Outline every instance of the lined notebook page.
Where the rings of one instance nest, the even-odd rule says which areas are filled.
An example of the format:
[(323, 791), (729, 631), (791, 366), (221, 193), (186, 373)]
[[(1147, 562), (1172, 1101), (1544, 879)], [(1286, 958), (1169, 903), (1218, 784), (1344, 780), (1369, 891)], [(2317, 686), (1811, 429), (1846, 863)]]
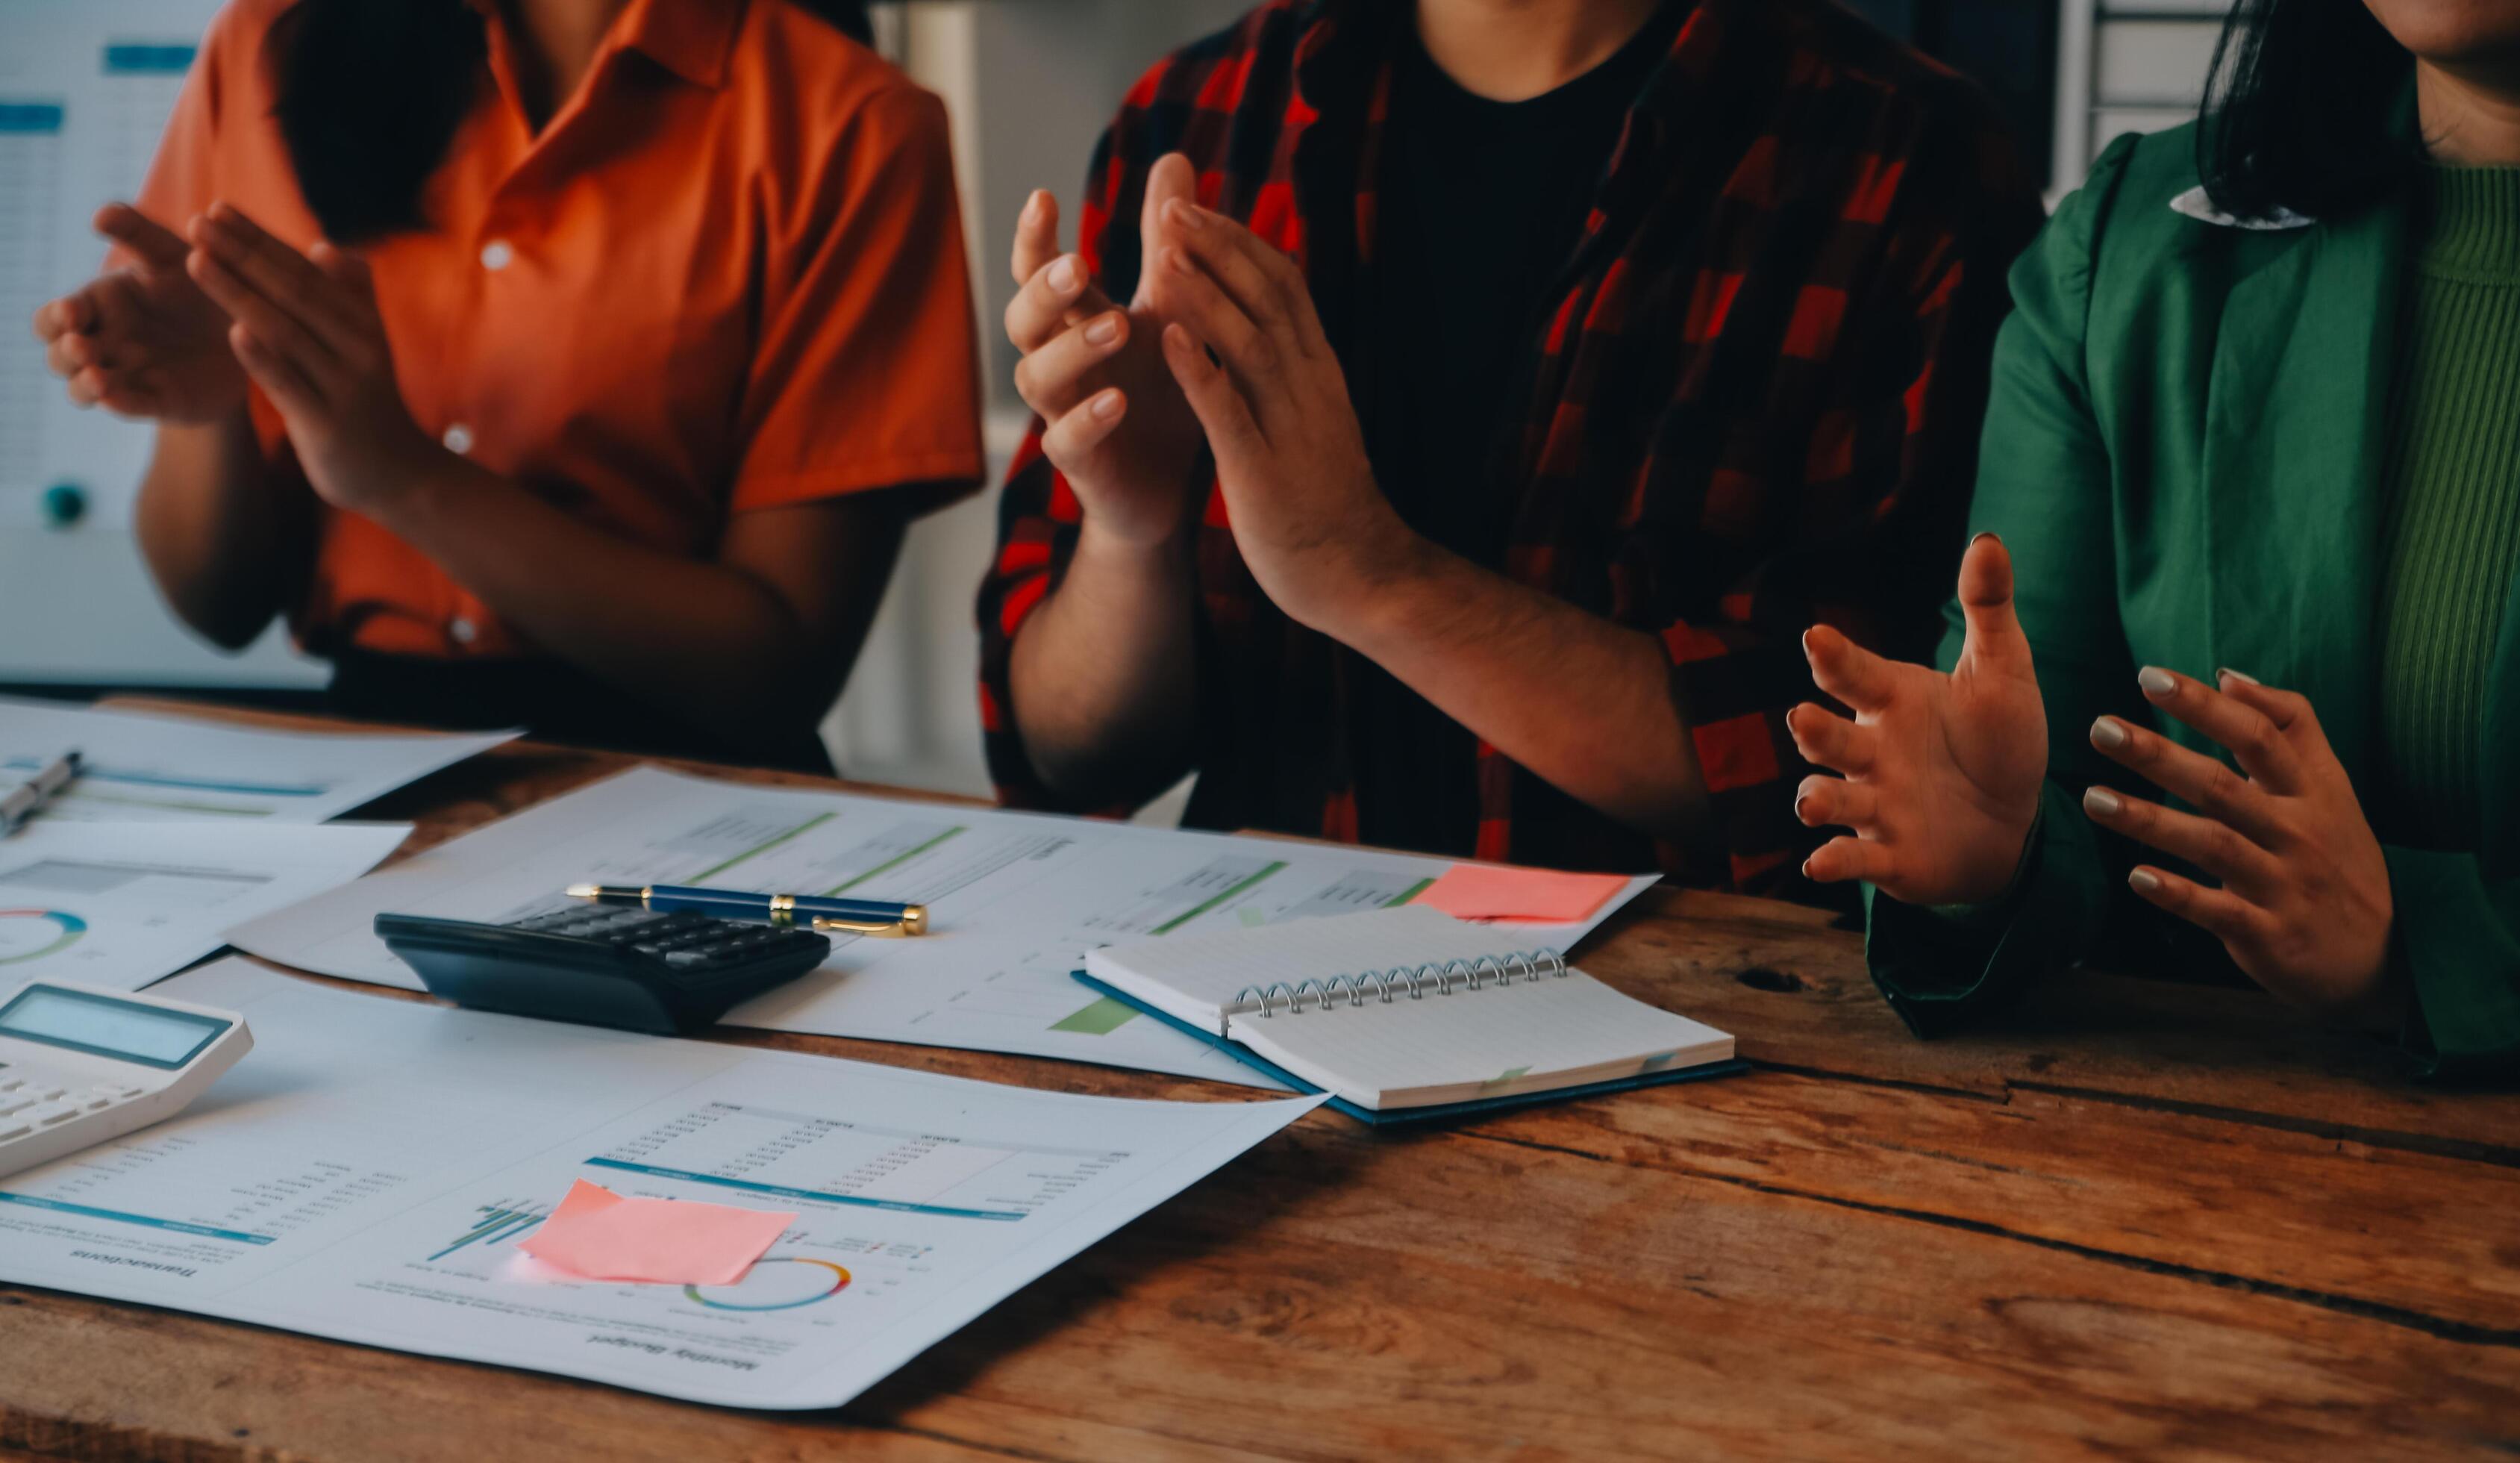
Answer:
[(1245, 988), (1520, 953), (1530, 947), (1514, 931), (1467, 924), (1430, 910), (1406, 907), (1145, 943), (1094, 952), (1088, 973), (1180, 1019), (1232, 1037), (1296, 1075), (1369, 1108), (1422, 1105), (1570, 1085), (1731, 1058), (1732, 1039), (1721, 1031), (1637, 1001), (1580, 973), (1506, 983), (1486, 980), (1475, 991), (1457, 980), (1449, 994), (1368, 996), (1360, 1006), (1343, 994), (1326, 1009), (1308, 999), (1299, 1013), (1279, 1002), (1270, 1016), (1224, 1014)]

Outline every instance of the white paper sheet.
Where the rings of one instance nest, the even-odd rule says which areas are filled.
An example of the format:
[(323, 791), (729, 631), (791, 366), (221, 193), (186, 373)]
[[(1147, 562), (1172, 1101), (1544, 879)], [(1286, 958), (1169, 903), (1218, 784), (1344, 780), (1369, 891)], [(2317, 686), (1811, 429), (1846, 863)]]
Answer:
[(0, 843), (0, 983), (48, 977), (135, 990), (221, 947), (227, 925), (290, 905), (359, 877), (395, 849), (411, 829), (406, 824), (257, 825), (49, 822), (41, 819)]
[[(934, 934), (913, 939), (840, 938), (824, 968), (730, 1012), (736, 1025), (1064, 1058), (1268, 1086), (1269, 1079), (1199, 1042), (1082, 987), (1072, 978), (1090, 948), (1158, 936), (1402, 903), (1453, 861), (1302, 843), (1141, 828), (1122, 824), (730, 784), (639, 768), (529, 809), (309, 902), (229, 931), (239, 948), (298, 969), (417, 989), (421, 983), (372, 933), (380, 911), (502, 923), (567, 903), (560, 892), (573, 882), (707, 885), (767, 892), (828, 893), (926, 903)], [(1515, 927), (1535, 943), (1568, 947), (1655, 879), (1642, 875), (1586, 924)]]
[[(232, 960), (177, 977), (163, 993), (244, 1013), (256, 1048), (188, 1113), (162, 1125), (0, 1181), (0, 1279), (262, 1323), (361, 1344), (554, 1372), (703, 1402), (774, 1409), (837, 1406), (1042, 1274), (1294, 1120), (1320, 1100), (1171, 1104), (1055, 1094), (830, 1059), (634, 1035), (334, 991)], [(797, 1220), (742, 1282), (725, 1288), (570, 1282), (518, 1259), (515, 1245), (580, 1176), (625, 1194), (796, 1212)]]
[(228, 725), (176, 715), (158, 715), (0, 697), (0, 793), (15, 786), (68, 749), (81, 751), (84, 770), (67, 792), (50, 803), (36, 821), (215, 821), (226, 824), (325, 822), (431, 772), (514, 739), (519, 731), (450, 735), (289, 732)]

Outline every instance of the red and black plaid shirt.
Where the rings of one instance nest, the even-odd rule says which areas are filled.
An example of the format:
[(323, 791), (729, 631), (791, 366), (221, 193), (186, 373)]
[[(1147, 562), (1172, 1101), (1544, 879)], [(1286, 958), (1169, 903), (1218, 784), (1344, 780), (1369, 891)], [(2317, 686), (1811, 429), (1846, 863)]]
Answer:
[[(1814, 838), (1791, 817), (1791, 787), (1807, 771), (1782, 724), (1787, 708), (1814, 695), (1797, 640), (1817, 620), (1906, 659), (1930, 655), (1957, 558), (2006, 268), (2041, 221), (2035, 194), (1986, 105), (1970, 86), (1821, 0), (1700, 0), (1628, 115), (1552, 314), (1535, 340), (1509, 515), (1511, 546), (1487, 567), (1658, 639), (1702, 769), (1722, 849), (1662, 845), (1576, 801), (1484, 745), (1459, 798), (1477, 806), (1475, 846), (1436, 851), (1565, 866), (1728, 874), (1743, 890), (1787, 890)], [(1167, 151), (1185, 152), (1199, 170), (1199, 199), (1302, 260), (1353, 388), (1362, 330), (1351, 301), (1372, 284), (1378, 145), (1408, 7), (1391, 0), (1272, 0), (1225, 31), (1162, 60), (1135, 85), (1092, 160), (1079, 248), (1114, 298), (1130, 296), (1140, 267), (1137, 222), (1148, 168)], [(1355, 653), (1283, 617), (1253, 582), (1213, 489), (1200, 532), (1195, 824), (1356, 839), (1360, 747), (1392, 729), (1357, 712)], [(1078, 501), (1041, 452), (1038, 421), (1014, 461), (1002, 502), (1000, 551), (980, 595), (983, 716), (993, 776), (1010, 803), (1059, 806), (1032, 770), (1011, 709), (1010, 650), (1025, 619), (1064, 572), (1079, 532)]]

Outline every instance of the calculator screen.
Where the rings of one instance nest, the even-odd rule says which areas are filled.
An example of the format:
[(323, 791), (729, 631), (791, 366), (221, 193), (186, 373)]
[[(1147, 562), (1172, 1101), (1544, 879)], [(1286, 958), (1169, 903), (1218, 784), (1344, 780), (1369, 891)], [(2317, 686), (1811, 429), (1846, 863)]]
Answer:
[(0, 1034), (168, 1070), (178, 1069), (233, 1025), (225, 1020), (44, 985), (31, 985), (0, 1009)]

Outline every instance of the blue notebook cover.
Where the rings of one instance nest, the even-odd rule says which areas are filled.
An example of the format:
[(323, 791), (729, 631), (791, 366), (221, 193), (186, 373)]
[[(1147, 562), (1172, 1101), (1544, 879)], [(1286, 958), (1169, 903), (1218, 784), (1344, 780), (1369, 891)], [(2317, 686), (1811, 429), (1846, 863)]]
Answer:
[[(1617, 1079), (1492, 1098), (1382, 1111), (1364, 1108), (1343, 1098), (1331, 1097), (1327, 1106), (1368, 1124), (1377, 1126), (1441, 1121), (1639, 1088), (1736, 1074), (1750, 1070), (1747, 1061), (1736, 1058)], [(1110, 998), (1188, 1035), (1252, 1069), (1264, 1073), (1299, 1094), (1318, 1094), (1323, 1090), (1230, 1039), (1177, 1019), (1080, 970), (1072, 973), (1074, 979), (1104, 997)]]

